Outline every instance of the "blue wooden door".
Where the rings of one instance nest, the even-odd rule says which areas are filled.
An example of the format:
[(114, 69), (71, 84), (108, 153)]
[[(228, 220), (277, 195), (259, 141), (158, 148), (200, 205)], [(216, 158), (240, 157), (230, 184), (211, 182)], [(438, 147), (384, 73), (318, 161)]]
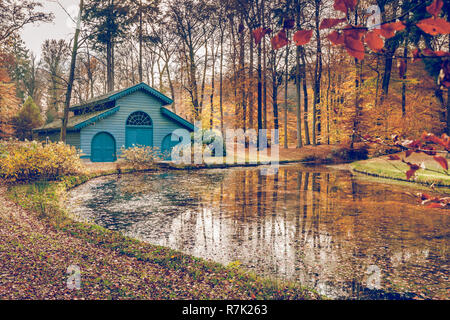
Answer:
[(134, 146), (132, 145), (139, 146), (148, 146), (153, 147), (153, 131), (151, 127), (146, 127), (138, 126), (140, 127), (127, 126), (126, 129), (126, 148), (129, 148)]
[(102, 132), (93, 137), (91, 145), (91, 162), (112, 162), (116, 161), (116, 145), (114, 137), (108, 133)]
[(181, 139), (179, 137), (176, 141), (172, 141), (172, 134), (168, 135), (163, 139), (161, 150), (161, 151), (165, 160), (171, 160), (171, 154), (172, 150), (175, 146), (179, 144)]

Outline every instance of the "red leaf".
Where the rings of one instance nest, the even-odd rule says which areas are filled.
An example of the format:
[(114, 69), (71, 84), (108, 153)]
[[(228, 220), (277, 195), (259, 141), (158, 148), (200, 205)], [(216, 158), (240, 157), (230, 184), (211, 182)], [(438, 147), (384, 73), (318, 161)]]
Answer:
[(296, 45), (299, 46), (304, 45), (310, 42), (311, 38), (312, 38), (313, 32), (312, 30), (299, 30), (294, 34), (293, 39), (294, 40)]
[(450, 56), (450, 53), (449, 52), (441, 51), (435, 51), (434, 54), (435, 56), (442, 57)]
[(442, 208), (444, 207), (443, 204), (439, 203), (429, 203), (427, 206), (427, 208), (433, 208), (431, 209), (436, 208)]
[(372, 51), (379, 52), (384, 46), (384, 42), (382, 38), (381, 40), (380, 34), (380, 30), (378, 29), (374, 29), (366, 34), (365, 39), (366, 44), (367, 44)]
[(423, 54), (427, 56), (435, 56), (435, 55), (434, 51), (428, 48), (424, 48), (426, 49), (423, 49)]
[(418, 194), (421, 196), (421, 200), (423, 200), (423, 201), (432, 199), (433, 197), (425, 193), (421, 193), (423, 194)]
[(419, 166), (415, 164), (407, 163), (409, 165), (410, 169), (410, 170), (406, 172), (406, 173), (407, 180), (411, 180), (409, 179), (414, 176), (416, 172), (420, 169), (420, 166)]
[(407, 158), (413, 154), (415, 152), (412, 150), (407, 150), (405, 153), (405, 157)]
[(363, 43), (361, 39), (365, 32), (363, 29), (356, 28), (352, 28), (348, 26), (346, 30), (344, 30), (344, 44), (346, 49), (349, 54), (350, 55), (358, 59), (359, 60), (363, 60), (365, 55)]
[(432, 142), (434, 143), (442, 146), (448, 150), (450, 149), (450, 138), (445, 134), (443, 134), (441, 138), (438, 137), (431, 133), (427, 134), (423, 134), (422, 139), (425, 141)]
[(263, 28), (261, 27), (254, 30), (253, 31), (253, 36), (257, 45), (261, 42), (262, 38), (267, 34), (271, 33), (272, 30), (267, 28)]
[(418, 48), (414, 50), (413, 53), (413, 59), (412, 61), (413, 63), (417, 61), (420, 61), (421, 50)]
[(401, 160), (401, 158), (397, 155), (389, 155), (389, 160), (394, 161)]
[(339, 31), (334, 31), (328, 35), (327, 38), (335, 45), (343, 45), (344, 43), (344, 36), (343, 34), (338, 32)]
[(430, 18), (422, 20), (418, 23), (417, 24), (418, 27), (424, 31), (424, 32), (434, 36), (434, 35), (443, 34), (449, 34), (450, 32), (450, 23), (443, 19), (439, 18)]
[(342, 12), (346, 14), (350, 8), (351, 11), (355, 10), (357, 2), (357, 0), (335, 0), (334, 5), (334, 9)]
[(441, 156), (435, 156), (433, 157), (435, 161), (439, 163), (444, 169), (444, 170), (448, 171), (449, 167), (447, 159)]
[(339, 24), (347, 21), (346, 17), (341, 19), (323, 19), (320, 25), (319, 29), (321, 30), (325, 29), (332, 28)]
[(382, 36), (386, 39), (387, 39), (391, 38), (395, 36), (396, 31), (401, 31), (407, 27), (400, 21), (397, 22), (387, 23), (381, 25), (381, 27), (380, 31)]
[(275, 37), (271, 39), (271, 43), (274, 50), (277, 50), (285, 46), (290, 42), (287, 38), (285, 30), (281, 30)]
[(427, 12), (434, 16), (436, 18), (439, 14), (444, 4), (442, 0), (434, 0), (432, 4), (426, 8)]
[[(443, 62), (441, 72), (440, 70), (439, 81), (440, 83), (448, 88), (450, 87), (450, 62), (449, 60), (445, 60), (447, 61)], [(448, 142), (446, 147), (448, 151), (450, 148), (450, 137), (449, 139), (443, 139)]]

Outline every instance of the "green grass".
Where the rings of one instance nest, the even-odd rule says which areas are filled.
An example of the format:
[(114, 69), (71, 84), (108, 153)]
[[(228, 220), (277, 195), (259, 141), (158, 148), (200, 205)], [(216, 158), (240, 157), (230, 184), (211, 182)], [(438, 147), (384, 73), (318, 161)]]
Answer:
[(390, 161), (383, 158), (376, 158), (368, 160), (355, 162), (350, 165), (352, 169), (357, 172), (379, 177), (422, 184), (431, 186), (432, 185), (444, 187), (450, 187), (450, 175), (445, 173), (442, 168), (440, 168), (438, 164), (428, 160), (425, 163), (427, 170), (421, 169), (415, 173), (417, 174), (408, 181), (405, 173), (409, 170), (409, 166), (399, 161)]

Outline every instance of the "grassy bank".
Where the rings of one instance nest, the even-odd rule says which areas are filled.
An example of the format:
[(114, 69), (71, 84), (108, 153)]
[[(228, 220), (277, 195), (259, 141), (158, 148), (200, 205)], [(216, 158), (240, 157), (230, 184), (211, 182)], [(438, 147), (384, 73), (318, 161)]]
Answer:
[(406, 172), (409, 170), (409, 166), (399, 161), (390, 161), (387, 156), (384, 156), (367, 160), (355, 162), (350, 165), (355, 172), (362, 173), (377, 177), (392, 179), (400, 181), (406, 181), (430, 186), (432, 185), (450, 188), (450, 175), (445, 173), (438, 163), (434, 161), (432, 157), (429, 157), (422, 154), (414, 154), (406, 159), (412, 163), (422, 164), (427, 168), (426, 170), (422, 169), (416, 172), (416, 176), (407, 181)]
[[(296, 284), (256, 276), (239, 268), (237, 263), (226, 266), (196, 258), (167, 248), (143, 243), (94, 225), (73, 221), (64, 209), (64, 199), (68, 190), (96, 176), (114, 173), (112, 168), (80, 177), (69, 177), (60, 182), (42, 182), (4, 187), (0, 191), (0, 199), (3, 203), (0, 209), (0, 234), (1, 242), (0, 259), (3, 275), (0, 281), (0, 298), (7, 299), (319, 299), (319, 295)], [(69, 290), (66, 285), (67, 269), (71, 265), (78, 265), (81, 270), (81, 290)]]

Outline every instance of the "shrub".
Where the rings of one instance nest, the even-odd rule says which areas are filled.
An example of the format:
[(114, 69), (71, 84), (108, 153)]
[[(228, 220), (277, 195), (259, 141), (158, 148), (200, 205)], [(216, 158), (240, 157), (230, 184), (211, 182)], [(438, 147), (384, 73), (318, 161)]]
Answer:
[[(226, 154), (226, 142), (221, 133), (220, 132), (215, 130), (201, 129), (199, 135), (201, 135), (202, 139), (202, 141), (203, 149), (208, 148), (212, 148), (212, 146), (213, 142), (217, 139), (218, 141), (222, 140), (223, 149), (222, 153), (224, 157)], [(195, 133), (191, 133), (191, 143), (194, 144), (195, 140), (194, 141)], [(215, 157), (217, 151), (213, 148), (211, 154), (214, 158)]]
[(124, 148), (121, 149), (121, 156), (127, 164), (131, 165), (134, 169), (148, 169), (153, 167), (156, 161), (162, 161), (162, 156), (159, 150), (159, 148), (146, 146), (135, 145), (135, 146), (126, 149)]
[(343, 144), (337, 148), (332, 150), (332, 154), (334, 158), (345, 161), (350, 161), (363, 160), (368, 158), (369, 151), (368, 150), (368, 146), (364, 144), (356, 145), (356, 143), (352, 149), (349, 145), (346, 145)]
[(80, 155), (75, 147), (67, 145), (61, 142), (53, 143), (55, 142), (46, 143), (34, 141), (28, 141), (22, 142), (14, 140), (0, 142), (0, 177), (9, 182), (26, 182), (40, 180), (56, 180), (68, 175), (77, 175), (82, 173), (82, 163), (80, 159)]

